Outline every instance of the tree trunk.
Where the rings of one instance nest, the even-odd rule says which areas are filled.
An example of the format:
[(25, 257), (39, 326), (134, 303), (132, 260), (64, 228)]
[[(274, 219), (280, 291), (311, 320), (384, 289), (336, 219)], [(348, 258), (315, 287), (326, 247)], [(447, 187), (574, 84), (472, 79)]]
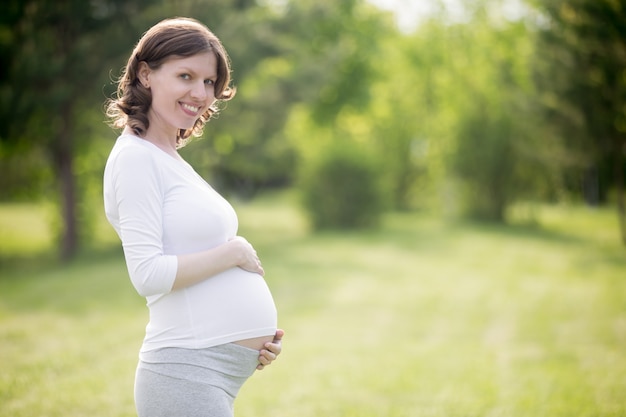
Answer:
[(624, 166), (626, 150), (626, 140), (620, 137), (616, 140), (615, 145), (614, 170), (615, 180), (617, 191), (617, 205), (621, 236), (622, 243), (626, 246), (626, 203), (624, 193), (625, 178), (624, 177)]
[(56, 153), (55, 158), (56, 169), (61, 193), (60, 198), (60, 206), (63, 228), (61, 236), (61, 250), (60, 255), (63, 260), (69, 260), (75, 255), (78, 247), (77, 218), (76, 213), (76, 187), (73, 169), (72, 123), (72, 106), (71, 101), (63, 104), (61, 111), (62, 125), (59, 131), (58, 141), (54, 147)]

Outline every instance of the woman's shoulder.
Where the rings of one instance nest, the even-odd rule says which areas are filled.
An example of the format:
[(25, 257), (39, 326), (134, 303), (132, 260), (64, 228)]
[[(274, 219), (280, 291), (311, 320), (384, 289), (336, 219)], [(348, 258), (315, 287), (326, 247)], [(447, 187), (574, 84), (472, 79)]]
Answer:
[(147, 141), (144, 140), (136, 136), (128, 134), (121, 134), (117, 139), (114, 145), (113, 150), (118, 150), (118, 152), (122, 150), (129, 150), (126, 152), (130, 152), (142, 150), (144, 151), (149, 149)]
[(111, 151), (107, 160), (104, 171), (104, 180), (105, 184), (116, 184), (120, 183), (129, 184), (142, 184), (142, 187), (146, 187), (150, 184), (160, 187), (165, 177), (157, 157), (151, 150), (142, 143), (142, 139), (123, 135), (118, 138)]
[(157, 161), (157, 156), (141, 143), (141, 139), (123, 135), (118, 138), (109, 155), (104, 170), (104, 177), (105, 183), (108, 181), (113, 183), (120, 180), (127, 181), (131, 179), (138, 181), (155, 181), (160, 182), (164, 176), (162, 172), (161, 164)]
[(124, 134), (118, 137), (110, 153), (108, 160), (108, 164), (113, 164), (118, 165), (120, 164), (137, 167), (149, 165), (154, 165), (155, 156), (141, 138), (136, 137), (136, 136)]

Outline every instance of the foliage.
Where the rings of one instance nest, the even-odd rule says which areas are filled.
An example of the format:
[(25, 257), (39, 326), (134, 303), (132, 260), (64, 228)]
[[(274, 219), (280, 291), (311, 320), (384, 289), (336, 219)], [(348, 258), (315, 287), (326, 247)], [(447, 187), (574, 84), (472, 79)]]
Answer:
[(541, 165), (541, 156), (545, 148), (530, 127), (535, 117), (529, 103), (529, 98), (533, 93), (528, 61), (532, 46), (528, 31), (522, 21), (490, 25), (487, 10), (478, 9), (470, 24), (457, 24), (452, 27), (447, 42), (450, 54), (448, 60), (454, 80), (444, 87), (448, 97), (443, 99), (444, 104), (454, 109), (452, 139), (448, 163), (449, 168), (461, 184), (463, 203), (469, 215), (483, 219), (502, 222), (506, 220), (506, 211), (517, 199), (537, 197), (538, 188), (530, 186), (543, 181), (546, 167)]
[(515, 194), (513, 182), (516, 157), (512, 143), (514, 139), (510, 119), (501, 114), (492, 115), (486, 114), (484, 107), (478, 107), (474, 114), (465, 115), (459, 128), (459, 143), (455, 157), (454, 168), (467, 187), (466, 201), (471, 215), (481, 219), (503, 221), (506, 210)]
[(374, 87), (377, 99), (370, 108), (377, 151), (384, 157), (396, 208), (428, 206), (428, 194), (442, 194), (451, 177), (461, 185), (461, 193), (456, 194), (457, 203), (450, 203), (447, 195), (440, 204), (447, 211), (452, 205), (465, 206), (470, 215), (504, 222), (506, 208), (519, 199), (540, 198), (555, 194), (558, 185), (553, 179), (559, 167), (554, 162), (555, 149), (545, 143), (536, 126), (537, 115), (531, 105), (531, 98), (535, 93), (528, 63), (533, 49), (531, 33), (524, 22), (494, 20), (493, 9), (497, 2), (478, 2), (468, 9), (468, 21), (450, 22), (443, 15), (422, 24), (409, 36), (389, 36), (384, 43), (384, 54), (379, 63), (381, 79)]
[(550, 1), (535, 2), (544, 22), (539, 27), (539, 46), (535, 64), (537, 81), (543, 91), (539, 98), (545, 115), (545, 121), (566, 144), (570, 154), (569, 163), (563, 173), (572, 188), (582, 191), (584, 197), (589, 203), (598, 204), (607, 201), (610, 188), (615, 187), (622, 234), (622, 239), (626, 244), (626, 204), (624, 198), (624, 178), (626, 171), (625, 153), (626, 143), (626, 82), (623, 71), (626, 66), (626, 8), (622, 1), (600, 0)]
[[(5, 65), (0, 76), (0, 150), (10, 156), (22, 151), (26, 155), (20, 159), (26, 162), (41, 160), (29, 155), (43, 155), (52, 174), (47, 178), (57, 192), (62, 222), (60, 247), (63, 258), (71, 257), (78, 247), (79, 218), (83, 216), (76, 203), (81, 197), (76, 181), (74, 163), (75, 155), (89, 143), (91, 129), (80, 131), (78, 120), (88, 116), (94, 102), (102, 100), (102, 83), (93, 82), (105, 73), (106, 64), (124, 49), (127, 44), (119, 41), (134, 32), (130, 19), (148, 2), (111, 0), (94, 2), (70, 0), (60, 2), (47, 0), (17, 1), (2, 2), (0, 29), (0, 51)], [(24, 167), (6, 165), (3, 169), (30, 170), (37, 172), (42, 169), (36, 164), (30, 163)], [(40, 176), (34, 173), (32, 176), (17, 176), (21, 188)], [(15, 187), (9, 187), (7, 191), (15, 193)]]
[(362, 149), (348, 142), (343, 142), (330, 147), (319, 153), (317, 159), (308, 162), (308, 166), (302, 171), (301, 190), (303, 197), (303, 204), (310, 216), (314, 229), (344, 229), (365, 228), (377, 226), (381, 215), (385, 207), (384, 194), (381, 187), (379, 166), (374, 158)]
[[(87, 245), (94, 226), (93, 213), (100, 210), (101, 168), (115, 134), (103, 124), (102, 104), (138, 36), (157, 20), (174, 15), (190, 15), (204, 22), (221, 38), (232, 58), (237, 95), (205, 129), (205, 137), (182, 151), (184, 157), (221, 191), (250, 197), (265, 189), (296, 185), (298, 167), (317, 160), (319, 152), (339, 138), (348, 140), (376, 155), (390, 208), (405, 210), (425, 208), (454, 213), (457, 206), (468, 207), (470, 213), (503, 221), (510, 205), (525, 199), (552, 201), (581, 193), (580, 182), (587, 197), (597, 191), (597, 203), (611, 203), (610, 192), (615, 187), (619, 205), (623, 167), (624, 121), (624, 8), (612, 1), (523, 1), (516, 17), (504, 12), (511, 2), (503, 0), (477, 0), (460, 5), (461, 14), (447, 9), (443, 2), (410, 33), (399, 32), (389, 16), (364, 0), (264, 0), (113, 0), (91, 1), (7, 0), (0, 5), (0, 111), (0, 200), (42, 198), (58, 203), (60, 213), (55, 217), (67, 257), (79, 245)], [(523, 5), (535, 4), (534, 11)]]
[(416, 198), (418, 184), (429, 174), (429, 160), (438, 159), (431, 141), (436, 134), (434, 121), (438, 113), (439, 97), (435, 79), (436, 73), (444, 70), (440, 55), (444, 51), (436, 44), (440, 39), (440, 34), (433, 25), (427, 25), (413, 36), (381, 36), (380, 57), (374, 61), (378, 80), (372, 86), (372, 94), (376, 99), (371, 102), (368, 110), (371, 141), (371, 145), (385, 166), (386, 186), (389, 190), (393, 209), (407, 210), (423, 204), (427, 197), (423, 195)]
[[(260, 189), (292, 184), (295, 178), (296, 165), (301, 157), (288, 139), (286, 125), (294, 108), (304, 104), (316, 127), (333, 125), (345, 107), (364, 111), (369, 102), (370, 85), (374, 77), (372, 62), (376, 58), (377, 41), (382, 23), (381, 14), (361, 1), (308, 0), (287, 2), (281, 7), (271, 4), (246, 10), (234, 15), (214, 28), (231, 54), (238, 93), (219, 117), (206, 128), (207, 143), (197, 146), (187, 154), (223, 189), (248, 194)], [(315, 140), (310, 134), (300, 140)]]

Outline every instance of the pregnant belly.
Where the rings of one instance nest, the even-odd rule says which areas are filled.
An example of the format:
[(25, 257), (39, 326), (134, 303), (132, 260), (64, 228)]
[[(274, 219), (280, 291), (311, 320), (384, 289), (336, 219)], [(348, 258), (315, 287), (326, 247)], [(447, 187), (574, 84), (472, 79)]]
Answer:
[(203, 338), (210, 337), (214, 334), (231, 334), (234, 342), (239, 342), (245, 346), (255, 348), (262, 345), (268, 338), (274, 334), (277, 323), (277, 316), (275, 304), (270, 291), (263, 277), (257, 274), (248, 272), (238, 268), (234, 268), (223, 273), (208, 279), (202, 283), (188, 289), (188, 300), (194, 326), (198, 331), (198, 337)]
[(234, 342), (256, 350), (262, 349), (264, 343), (272, 340), (277, 328), (277, 313), (272, 295), (263, 277), (236, 267), (193, 286), (164, 295), (148, 303), (150, 310), (150, 322), (147, 326), (143, 349), (147, 350), (162, 347), (200, 348)]

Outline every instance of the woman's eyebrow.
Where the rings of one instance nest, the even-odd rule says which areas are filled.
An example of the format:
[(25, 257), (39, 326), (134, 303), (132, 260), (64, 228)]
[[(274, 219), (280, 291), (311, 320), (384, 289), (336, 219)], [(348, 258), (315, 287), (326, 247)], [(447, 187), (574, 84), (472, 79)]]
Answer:
[[(197, 72), (191, 68), (189, 67), (183, 66), (179, 68), (179, 71), (189, 73), (193, 75), (197, 75)], [(213, 79), (217, 78), (217, 74), (213, 73), (212, 73), (205, 77), (207, 79)]]

